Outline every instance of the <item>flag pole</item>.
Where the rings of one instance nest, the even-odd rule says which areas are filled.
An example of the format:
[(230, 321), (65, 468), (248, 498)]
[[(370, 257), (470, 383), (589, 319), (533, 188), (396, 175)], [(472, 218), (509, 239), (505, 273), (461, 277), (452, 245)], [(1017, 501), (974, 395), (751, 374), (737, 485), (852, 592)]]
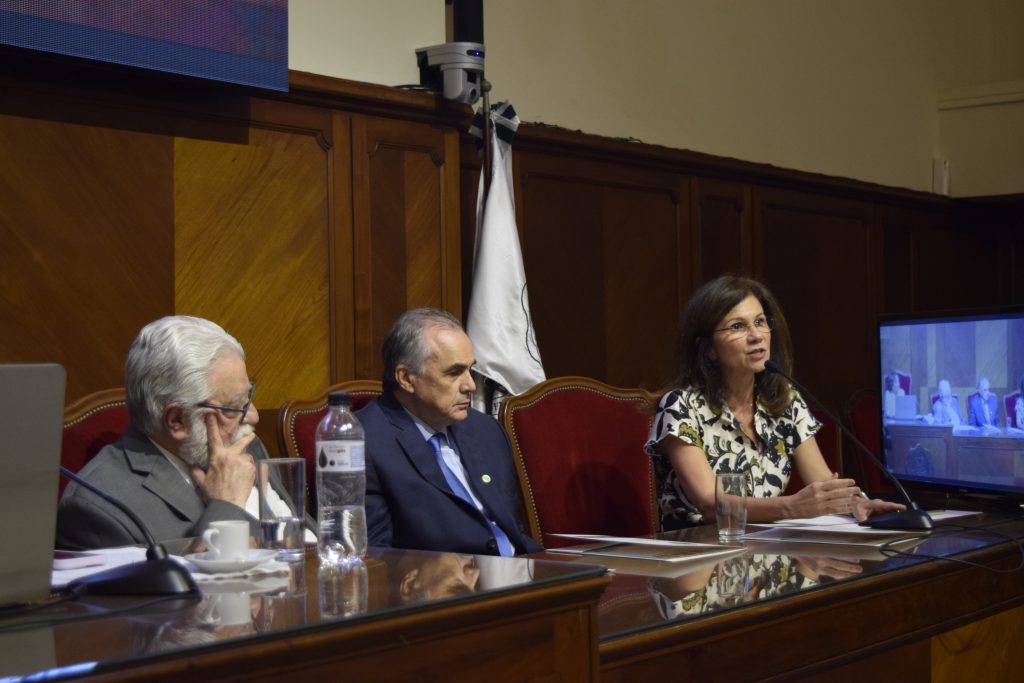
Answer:
[(493, 127), (490, 115), (489, 95), (491, 88), (490, 82), (482, 75), (481, 80), (481, 86), (483, 102), (483, 125), (482, 129), (483, 147), (483, 196), (479, 201), (485, 201), (489, 193), (492, 177), (492, 143)]

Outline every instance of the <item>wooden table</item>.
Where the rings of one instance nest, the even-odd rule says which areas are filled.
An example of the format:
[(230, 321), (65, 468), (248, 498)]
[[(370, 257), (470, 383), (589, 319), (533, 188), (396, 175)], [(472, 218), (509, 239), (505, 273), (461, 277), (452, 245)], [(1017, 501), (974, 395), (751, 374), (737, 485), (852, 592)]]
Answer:
[[(743, 560), (732, 559), (673, 578), (655, 578), (617, 573), (599, 605), (601, 681), (770, 681), (777, 680), (876, 681), (1021, 681), (1024, 670), (1024, 579), (1020, 547), (983, 531), (961, 532), (941, 528), (928, 539), (910, 548), (911, 557), (882, 558), (876, 551), (798, 544), (747, 544), (751, 551)], [(1024, 537), (1024, 520), (989, 514), (956, 520), (1017, 538)], [(676, 540), (716, 542), (711, 529), (663, 534)], [(996, 569), (1019, 568), (1011, 573), (998, 573), (945, 560), (926, 559), (927, 554), (956, 557)], [(744, 573), (746, 593), (737, 598), (724, 596), (737, 582), (728, 580)]]
[[(208, 680), (285, 681), (531, 680), (592, 681), (597, 679), (596, 604), (609, 579), (602, 567), (490, 557), (475, 568), (451, 554), (390, 550), (373, 552), (360, 572), (321, 572), (314, 552), (291, 573), (254, 580), (202, 584), (204, 598), (140, 606), (146, 598), (94, 598), (21, 620), (58, 619), (94, 612), (98, 619), (0, 633), (0, 676), (47, 675), (49, 680), (84, 677), (91, 681), (204, 681)], [(134, 606), (134, 611), (116, 614), (110, 611)], [(347, 616), (329, 615), (328, 611), (351, 612)], [(412, 571), (421, 581), (408, 583)], [(12, 622), (0, 619), (0, 628)]]
[[(454, 558), (449, 554), (390, 550), (374, 552), (362, 576), (322, 577), (313, 555), (279, 586), (257, 585), (247, 593), (252, 606), (239, 625), (215, 624), (208, 619), (218, 594), (232, 594), (232, 586), (210, 587), (201, 601), (152, 605), (121, 614), (106, 613), (94, 621), (0, 631), (0, 677), (45, 673), (53, 680), (81, 677), (101, 681), (154, 680), (243, 680), (476, 681), (747, 681), (806, 680), (849, 681), (1013, 681), (1024, 668), (1024, 573), (1018, 568), (1006, 574), (926, 556), (933, 555), (970, 561), (992, 569), (1013, 569), (1022, 563), (1019, 546), (992, 532), (1024, 538), (1024, 519), (989, 513), (961, 520), (979, 531), (940, 529), (908, 550), (912, 556), (885, 558), (873, 550), (748, 543), (750, 553), (671, 576), (654, 577), (616, 572), (610, 581), (604, 570), (551, 553), (528, 559), (484, 559), (520, 577), (473, 581), (472, 591), (402, 595), (403, 578)], [(94, 599), (59, 610), (64, 617), (137, 605), (139, 599)], [(713, 529), (666, 533), (671, 539), (714, 542)], [(350, 616), (331, 617), (326, 611), (332, 603)]]

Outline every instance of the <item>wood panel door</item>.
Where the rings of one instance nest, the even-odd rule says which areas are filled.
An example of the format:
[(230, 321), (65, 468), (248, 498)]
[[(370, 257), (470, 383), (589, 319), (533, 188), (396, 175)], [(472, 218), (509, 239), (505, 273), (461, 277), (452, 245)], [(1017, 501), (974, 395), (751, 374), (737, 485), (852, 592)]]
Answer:
[(833, 405), (843, 405), (855, 389), (865, 386), (865, 378), (875, 375), (873, 360), (877, 355), (875, 327), (878, 283), (875, 253), (877, 239), (872, 206), (866, 203), (786, 190), (755, 189), (756, 214), (754, 252), (758, 271), (783, 308), (793, 337), (796, 378), (805, 384), (823, 400)]
[(173, 311), (173, 203), (172, 180), (173, 139), (163, 135), (26, 116), (0, 114), (0, 245), (0, 362), (59, 362), (68, 369), (66, 395), (70, 400), (103, 388), (122, 385), (125, 353), (142, 324)]
[(518, 167), (519, 191), (517, 202), (526, 273), (539, 347), (548, 376), (579, 375), (591, 377), (617, 386), (658, 388), (670, 378), (677, 318), (691, 284), (688, 182), (677, 175), (543, 155), (531, 151), (520, 154)]
[(382, 370), (380, 350), (383, 339), (395, 319), (407, 309), (423, 306), (441, 308), (461, 316), (461, 276), (459, 198), (459, 159), (458, 136), (454, 129), (413, 122), (361, 116), (353, 116), (353, 174), (355, 345), (355, 368), (357, 378), (378, 378)]
[(256, 101), (243, 139), (239, 142), (183, 137), (174, 139), (174, 230), (175, 312), (212, 319), (234, 335), (246, 349), (248, 375), (259, 384), (254, 401), (259, 409), (275, 409), (288, 399), (310, 395), (331, 383), (335, 364), (331, 301), (332, 277), (330, 266), (334, 230), (347, 231), (348, 225), (331, 226), (332, 119), (328, 111)]
[(752, 191), (750, 185), (694, 177), (691, 182), (691, 200), (694, 244), (690, 261), (694, 279), (693, 288), (724, 273), (749, 273), (753, 271), (752, 252)]

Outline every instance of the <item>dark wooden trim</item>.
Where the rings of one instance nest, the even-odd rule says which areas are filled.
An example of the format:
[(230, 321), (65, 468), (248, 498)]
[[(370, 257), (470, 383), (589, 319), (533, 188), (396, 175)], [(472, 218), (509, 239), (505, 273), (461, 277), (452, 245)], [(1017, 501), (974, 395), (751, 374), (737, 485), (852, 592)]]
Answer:
[(648, 166), (656, 170), (692, 174), (707, 179), (717, 179), (812, 192), (839, 194), (846, 198), (901, 205), (950, 207), (955, 200), (940, 195), (822, 174), (787, 169), (764, 163), (757, 163), (629, 140), (599, 136), (540, 124), (524, 124), (519, 127), (516, 139), (516, 151), (537, 151), (549, 156), (567, 156), (622, 165)]
[(325, 76), (292, 70), (289, 75), (289, 93), (269, 93), (295, 101), (300, 101), (319, 106), (328, 106), (343, 109), (349, 112), (424, 122), (455, 127), (461, 130), (468, 130), (473, 113), (469, 105), (451, 101), (435, 94)]

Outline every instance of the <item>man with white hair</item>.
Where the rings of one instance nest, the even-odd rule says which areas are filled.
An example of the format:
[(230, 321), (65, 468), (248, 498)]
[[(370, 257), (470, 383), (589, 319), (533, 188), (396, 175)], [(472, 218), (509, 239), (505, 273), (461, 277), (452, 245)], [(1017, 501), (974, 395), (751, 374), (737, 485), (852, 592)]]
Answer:
[(932, 417), (935, 424), (950, 425), (956, 429), (966, 423), (957, 397), (952, 393), (950, 382), (944, 379), (938, 383), (938, 395), (932, 406)]
[[(78, 474), (132, 508), (158, 541), (201, 535), (211, 521), (248, 520), (254, 535), (258, 532), (254, 461), (268, 456), (252, 429), (259, 419), (252, 402), (255, 385), (247, 376), (244, 352), (237, 340), (211, 321), (185, 316), (168, 316), (144, 326), (130, 348), (125, 367), (125, 392), (132, 425), (117, 441), (101, 450)], [(93, 548), (145, 543), (143, 533), (118, 508), (72, 482), (61, 497), (58, 514), (57, 545), (64, 548)]]

